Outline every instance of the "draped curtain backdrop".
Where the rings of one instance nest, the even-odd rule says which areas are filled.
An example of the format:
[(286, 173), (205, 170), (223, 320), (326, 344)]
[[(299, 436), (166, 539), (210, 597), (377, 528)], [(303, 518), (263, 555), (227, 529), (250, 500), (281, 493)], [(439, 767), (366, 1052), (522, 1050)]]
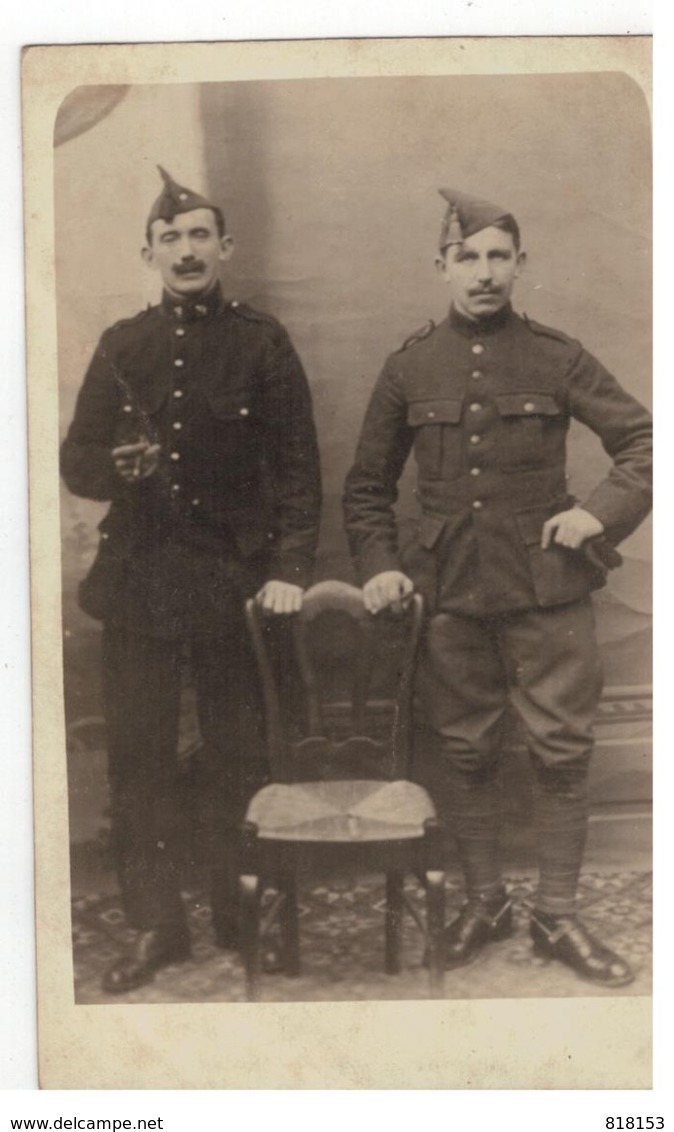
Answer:
[[(314, 396), (326, 491), (318, 575), (351, 576), (341, 522), (340, 497), (369, 393), (385, 357), (430, 318), (443, 319), (449, 298), (433, 264), (443, 205), (437, 187), (450, 184), (497, 201), (516, 214), (529, 262), (515, 293), (515, 308), (581, 339), (637, 398), (649, 403), (651, 354), (650, 125), (646, 100), (637, 85), (622, 73), (366, 78), (133, 86), (117, 100), (109, 88), (79, 88), (77, 129), (63, 125), (56, 155), (56, 241), (62, 433), (67, 426), (86, 362), (103, 327), (135, 312), (158, 295), (157, 276), (146, 272), (139, 259), (145, 216), (160, 187), (155, 165), (164, 164), (179, 181), (206, 192), (223, 206), (236, 249), (223, 277), (225, 292), (275, 314), (288, 328), (308, 373)], [(598, 602), (600, 629), (612, 683), (648, 683), (650, 532), (648, 523), (623, 546), (628, 561)], [(74, 589), (94, 552), (94, 527), (102, 508), (63, 495), (65, 631), (83, 644), (71, 649), (75, 668), (97, 629), (75, 608)], [(571, 490), (581, 497), (607, 466), (596, 438), (577, 428), (571, 432)], [(401, 518), (413, 522), (412, 468), (401, 490)]]

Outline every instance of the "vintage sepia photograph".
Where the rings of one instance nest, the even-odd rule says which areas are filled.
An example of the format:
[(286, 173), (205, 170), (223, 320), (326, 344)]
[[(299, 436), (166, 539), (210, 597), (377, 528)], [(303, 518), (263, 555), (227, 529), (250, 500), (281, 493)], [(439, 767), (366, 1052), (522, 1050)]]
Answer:
[[(52, 865), (66, 885), (48, 887), (56, 935), (38, 900), (38, 941), (60, 953), (59, 992), (75, 1009), (240, 1004), (409, 1004), (409, 1010), (648, 1009), (651, 995), (651, 126), (644, 41), (505, 58), (507, 44), (437, 43), (430, 66), (403, 51), (403, 66), (380, 45), (384, 67), (343, 46), (342, 67), (154, 68), (145, 82), (108, 51), (97, 83), (50, 49), (29, 53), (23, 99), (28, 107), (54, 52), (60, 97), (53, 101), (50, 351), (32, 357), (33, 630), (59, 617), (60, 647), (49, 686), (50, 758), (37, 749), (37, 871), (58, 844)], [(621, 1087), (601, 1060), (577, 1087)], [(648, 1087), (649, 1050), (632, 1061), (638, 1087)], [(33, 304), (47, 286), (33, 251)]]

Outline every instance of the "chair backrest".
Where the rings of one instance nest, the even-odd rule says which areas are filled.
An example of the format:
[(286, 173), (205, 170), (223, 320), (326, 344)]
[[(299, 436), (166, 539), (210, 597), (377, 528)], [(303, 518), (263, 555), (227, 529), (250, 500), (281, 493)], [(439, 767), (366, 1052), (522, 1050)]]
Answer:
[(341, 581), (324, 581), (306, 591), (301, 612), (288, 619), (266, 615), (253, 598), (246, 603), (246, 614), (261, 678), (264, 699), (269, 757), (273, 780), (282, 782), (358, 778), (398, 779), (408, 777), (411, 741), (413, 675), (423, 616), (423, 601), (415, 594), (400, 615), (385, 612), (374, 616), (364, 609), (362, 591)]

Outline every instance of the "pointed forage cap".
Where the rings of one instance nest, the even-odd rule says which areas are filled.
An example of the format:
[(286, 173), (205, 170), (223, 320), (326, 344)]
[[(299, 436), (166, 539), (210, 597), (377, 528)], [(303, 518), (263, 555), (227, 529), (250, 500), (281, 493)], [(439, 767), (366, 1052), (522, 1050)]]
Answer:
[(178, 184), (164, 168), (158, 165), (158, 169), (164, 182), (163, 189), (155, 201), (150, 211), (147, 222), (148, 231), (156, 220), (161, 219), (170, 224), (176, 215), (202, 208), (210, 209), (221, 219), (224, 229), (224, 219), (221, 210), (204, 196)]
[(496, 204), (451, 188), (443, 188), (439, 190), (441, 196), (447, 201), (448, 205), (442, 224), (439, 245), (441, 251), (452, 244), (461, 244), (464, 240), (485, 228), (510, 215), (507, 210)]

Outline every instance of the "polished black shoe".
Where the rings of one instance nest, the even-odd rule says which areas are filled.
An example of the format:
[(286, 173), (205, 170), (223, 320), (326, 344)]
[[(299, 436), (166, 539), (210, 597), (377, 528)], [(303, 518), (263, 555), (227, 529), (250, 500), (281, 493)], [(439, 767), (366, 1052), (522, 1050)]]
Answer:
[(157, 970), (169, 965), (187, 960), (191, 954), (189, 934), (185, 925), (178, 928), (166, 928), (144, 931), (139, 933), (132, 952), (128, 955), (120, 958), (110, 967), (104, 976), (102, 984), (104, 991), (110, 994), (124, 994), (152, 981)]
[(467, 901), (456, 920), (446, 929), (444, 939), (444, 961), (446, 969), (456, 968), (471, 963), (486, 944), (492, 941), (504, 940), (513, 934), (512, 903), (503, 890), (491, 898), (472, 898)]
[(557, 959), (573, 969), (583, 978), (607, 987), (622, 987), (634, 981), (634, 975), (628, 964), (614, 952), (603, 945), (589, 933), (575, 915), (557, 916), (537, 910), (531, 912), (530, 930), (535, 954), (540, 957)]

